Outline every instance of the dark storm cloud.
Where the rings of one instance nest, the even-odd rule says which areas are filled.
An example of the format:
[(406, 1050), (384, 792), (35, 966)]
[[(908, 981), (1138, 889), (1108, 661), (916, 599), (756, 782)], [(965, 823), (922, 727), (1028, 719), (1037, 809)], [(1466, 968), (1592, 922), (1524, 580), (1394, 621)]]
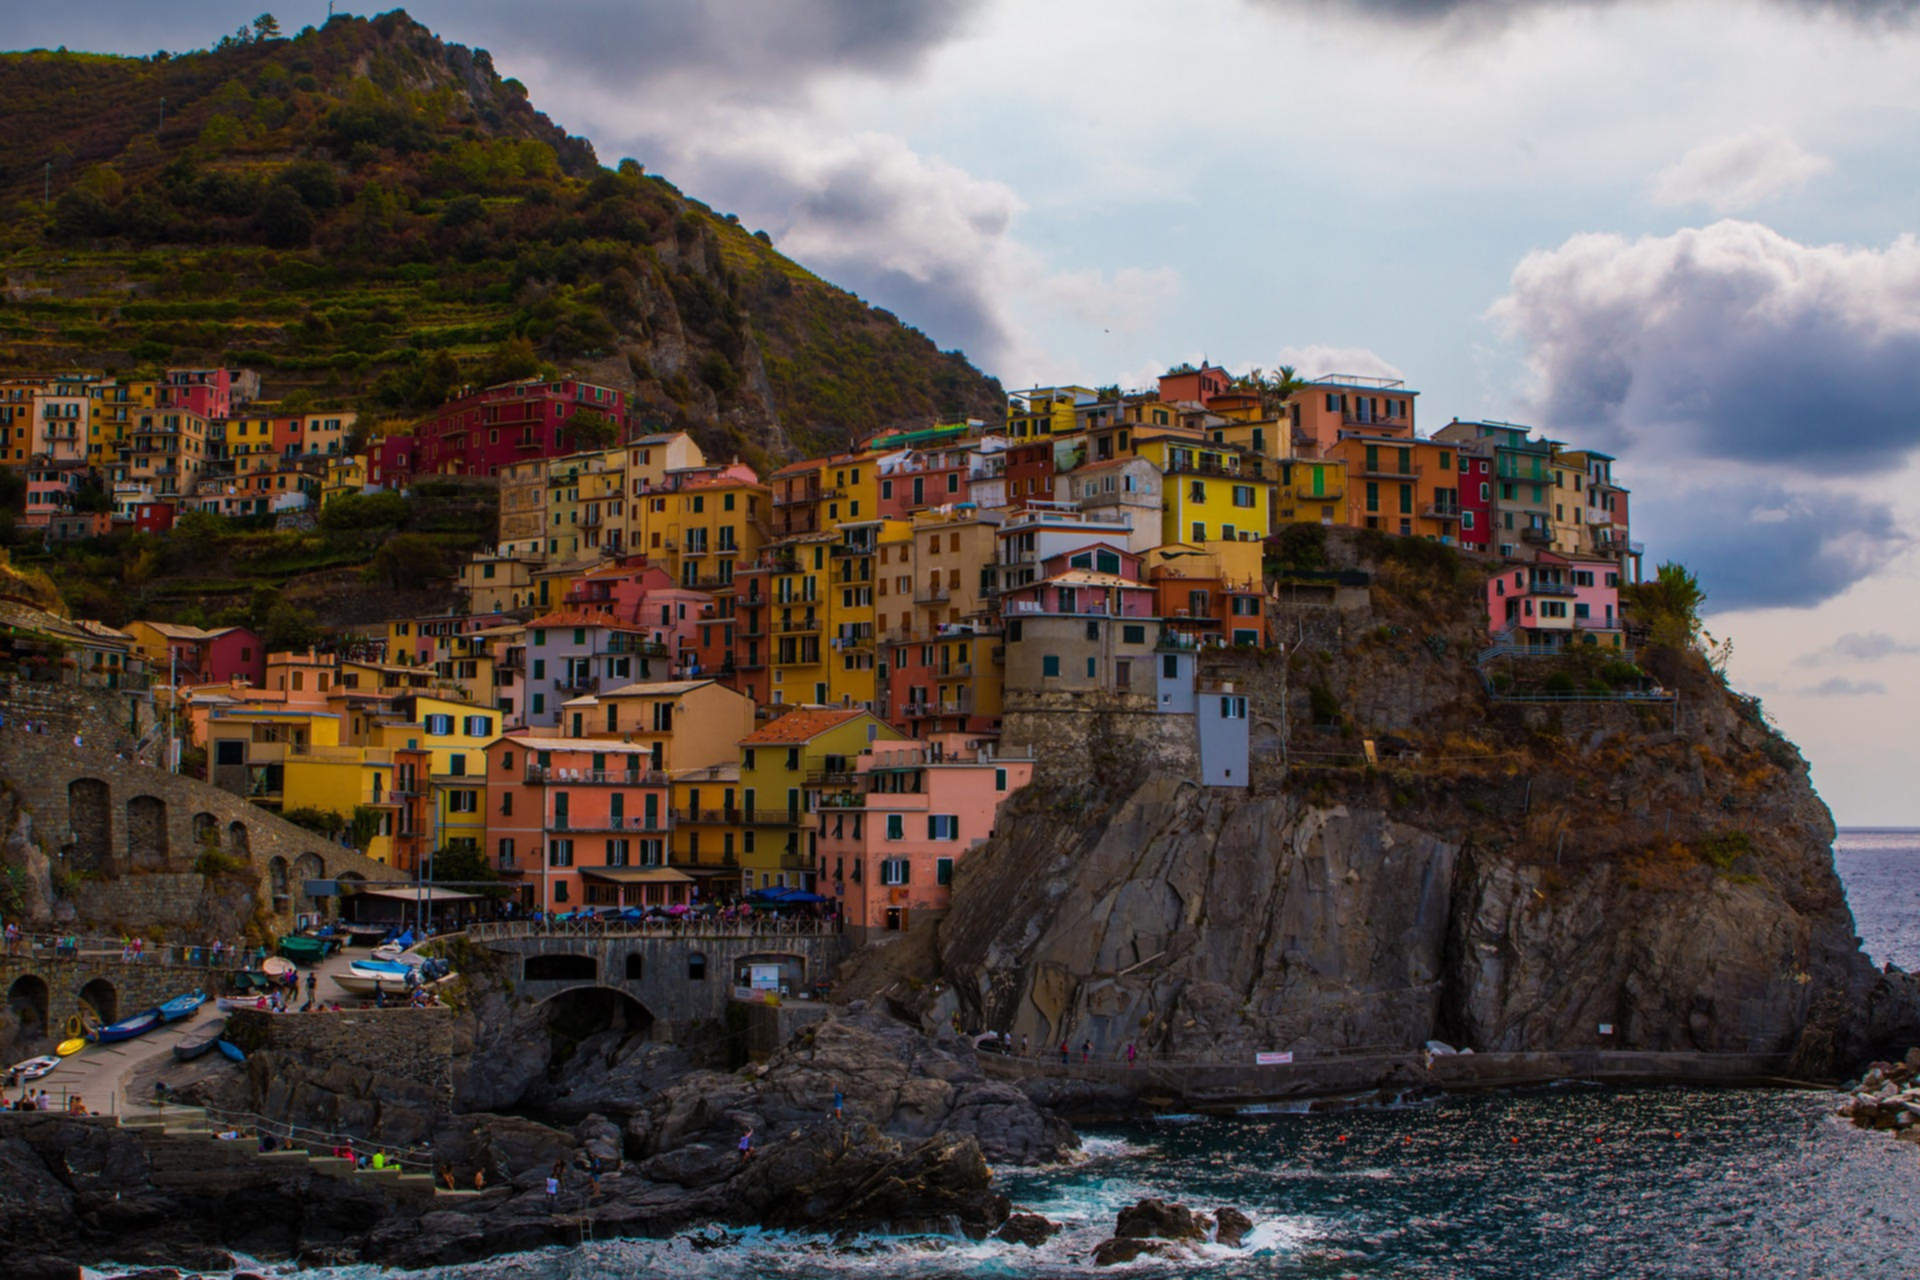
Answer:
[(1540, 384), (1536, 412), (1552, 429), (1605, 449), (1667, 459), (1717, 459), (1767, 465), (1790, 463), (1799, 474), (1863, 476), (1900, 462), (1920, 441), (1920, 241), (1904, 235), (1884, 250), (1801, 245), (1753, 222), (1727, 222), (1634, 241), (1611, 235), (1581, 235), (1523, 260), (1492, 314), (1521, 345)]
[(1887, 506), (1853, 494), (1732, 478), (1683, 488), (1667, 488), (1657, 479), (1636, 489), (1632, 510), (1633, 525), (1655, 541), (1655, 560), (1677, 560), (1696, 573), (1707, 590), (1709, 611), (1782, 606), (1803, 607), (1819, 604), (1880, 570), (1910, 543)]

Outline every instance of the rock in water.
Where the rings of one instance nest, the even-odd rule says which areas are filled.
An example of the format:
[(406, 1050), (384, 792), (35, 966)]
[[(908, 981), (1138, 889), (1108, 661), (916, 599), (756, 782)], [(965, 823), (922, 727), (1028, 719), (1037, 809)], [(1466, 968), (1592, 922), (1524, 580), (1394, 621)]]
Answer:
[(1252, 1219), (1236, 1208), (1228, 1206), (1216, 1209), (1215, 1218), (1217, 1224), (1216, 1239), (1220, 1244), (1236, 1248), (1241, 1247), (1246, 1234), (1253, 1226)]
[(1061, 1226), (1035, 1213), (1013, 1213), (995, 1234), (995, 1238), (1008, 1243), (1016, 1243), (1031, 1248), (1036, 1248), (1045, 1243), (1061, 1230)]
[(1179, 1251), (1165, 1241), (1134, 1238), (1113, 1238), (1104, 1242), (1095, 1249), (1093, 1256), (1094, 1265), (1102, 1267), (1120, 1265), (1134, 1261), (1143, 1256), (1170, 1258), (1179, 1256)]
[(1197, 1215), (1185, 1206), (1155, 1198), (1148, 1198), (1120, 1211), (1116, 1224), (1116, 1236), (1128, 1238), (1156, 1238), (1178, 1241), (1194, 1241), (1207, 1239), (1211, 1225), (1204, 1215)]

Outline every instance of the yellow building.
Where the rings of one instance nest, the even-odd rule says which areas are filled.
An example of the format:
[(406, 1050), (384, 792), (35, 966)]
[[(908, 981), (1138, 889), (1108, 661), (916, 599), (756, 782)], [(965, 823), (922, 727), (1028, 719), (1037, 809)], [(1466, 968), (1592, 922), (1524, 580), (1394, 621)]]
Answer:
[(1184, 440), (1156, 436), (1136, 440), (1136, 453), (1154, 464), (1164, 477), (1162, 542), (1204, 544), (1219, 541), (1263, 540), (1271, 530), (1272, 486), (1264, 459), (1229, 446), (1196, 445)]
[(822, 491), (820, 505), (821, 531), (829, 531), (841, 523), (875, 519), (878, 514), (878, 476), (875, 458), (872, 454), (833, 455), (825, 460), (821, 472)]
[(827, 547), (836, 539), (832, 533), (818, 533), (788, 540), (773, 547), (767, 557), (771, 566), (765, 627), (768, 638), (769, 701), (775, 704), (826, 704), (829, 700), (825, 645), (828, 584)]
[(874, 519), (858, 523), (842, 522), (838, 527), (839, 536), (827, 545), (829, 570), (827, 583), (823, 656), (827, 667), (827, 697), (819, 700), (836, 705), (875, 708), (877, 695), (876, 561), (883, 534), (891, 522)]
[[(1232, 446), (1267, 459), (1270, 464), (1288, 461), (1294, 457), (1290, 422), (1283, 419), (1256, 418), (1217, 423), (1205, 429), (1205, 435), (1212, 443)], [(1267, 471), (1271, 475), (1275, 468), (1268, 466)]]
[(211, 709), (206, 724), (207, 779), (216, 786), (268, 808), (296, 808), (300, 805), (284, 803), (286, 773), (302, 756), (316, 749), (342, 746), (341, 716), (331, 711), (242, 703)]
[(416, 775), (404, 790), (429, 792), (426, 835), (428, 848), (483, 847), (486, 816), (486, 745), (501, 735), (502, 714), (499, 710), (449, 699), (415, 696), (395, 700), (391, 714), (377, 717), (367, 730), (367, 746), (389, 752), (410, 751), (424, 752), (429, 762), (425, 779)]
[(313, 809), (338, 815), (350, 825), (364, 812), (371, 828), (354, 834), (365, 840), (364, 852), (380, 862), (391, 862), (396, 812), (404, 796), (396, 791), (393, 756), (389, 749), (360, 746), (315, 746), (295, 751), (285, 764), (283, 810)]
[(528, 555), (477, 553), (460, 569), (459, 580), (468, 613), (476, 615), (511, 612), (536, 607), (536, 593), (533, 574), (543, 564), (540, 559)]
[(1075, 404), (1093, 401), (1098, 398), (1093, 389), (1077, 386), (1040, 387), (1009, 393), (1007, 403), (1007, 436), (1016, 441), (1072, 433), (1076, 427)]
[(847, 708), (804, 707), (789, 712), (741, 739), (740, 778), (743, 824), (740, 857), (743, 891), (775, 885), (810, 887), (813, 879), (811, 814), (819, 791), (851, 785), (857, 755), (875, 740), (898, 740), (902, 735), (869, 712)]
[(179, 409), (143, 410), (133, 416), (128, 448), (121, 452), (122, 461), (116, 464), (114, 479), (145, 486), (156, 496), (191, 496), (213, 456), (209, 420), (195, 413)]
[(911, 529), (911, 564), (904, 576), (892, 566), (886, 566), (890, 592), (899, 590), (902, 576), (906, 577), (912, 605), (909, 633), (917, 637), (932, 635), (940, 626), (985, 613), (989, 604), (985, 571), (996, 559), (998, 522), (981, 519), (976, 512), (928, 513), (916, 518)]
[(651, 769), (666, 772), (718, 765), (736, 760), (739, 740), (752, 731), (755, 715), (753, 699), (711, 679), (636, 683), (571, 700), (563, 704), (562, 726), (569, 737), (614, 737), (649, 748)]
[(347, 454), (327, 459), (322, 479), (319, 502), (322, 507), (336, 498), (345, 495), (356, 495), (362, 492), (367, 482), (367, 460), (365, 454)]
[(546, 481), (548, 464), (543, 458), (502, 467), (499, 476), (499, 553), (509, 556), (523, 555), (544, 558), (547, 553)]
[(1347, 464), (1344, 458), (1307, 459), (1301, 458), (1279, 465), (1279, 482), (1274, 491), (1274, 519), (1276, 525), (1290, 523), (1315, 523), (1341, 525), (1348, 523), (1347, 487)]
[(87, 461), (90, 466), (105, 468), (117, 462), (120, 449), (128, 447), (134, 417), (142, 410), (152, 410), (157, 404), (159, 383), (152, 381), (106, 381), (96, 386), (90, 406)]
[[(711, 766), (678, 770), (670, 776), (671, 802), (674, 813), (670, 842), (670, 865), (699, 879), (725, 877), (733, 887), (740, 883), (740, 853), (747, 828), (740, 804), (740, 782), (739, 747), (733, 744), (735, 759)], [(715, 896), (703, 885), (700, 895), (703, 899)]]

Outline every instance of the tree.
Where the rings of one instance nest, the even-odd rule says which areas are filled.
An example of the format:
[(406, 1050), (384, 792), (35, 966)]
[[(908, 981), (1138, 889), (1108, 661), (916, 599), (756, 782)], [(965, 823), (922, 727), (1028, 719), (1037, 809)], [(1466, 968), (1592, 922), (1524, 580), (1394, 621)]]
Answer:
[(400, 534), (385, 541), (375, 554), (368, 567), (368, 576), (396, 590), (426, 584), (434, 580), (451, 576), (453, 570), (446, 547), (431, 537), (419, 534)]
[(1701, 627), (1700, 611), (1707, 597), (1695, 576), (1676, 561), (1659, 564), (1654, 578), (1626, 587), (1621, 593), (1628, 608), (1648, 630), (1650, 642), (1655, 645), (1675, 649), (1688, 648), (1699, 638)]
[(250, 23), (255, 41), (261, 41), (280, 38), (281, 34), (279, 25), (275, 17), (270, 13), (261, 13)]
[(299, 191), (289, 185), (276, 183), (268, 192), (255, 219), (255, 225), (268, 247), (285, 249), (306, 247), (311, 241), (316, 223)]
[(480, 381), (486, 386), (532, 377), (539, 371), (539, 360), (531, 341), (524, 337), (516, 337), (504, 341), (495, 347), (483, 369)]
[(619, 442), (620, 432), (619, 425), (605, 415), (590, 409), (584, 409), (574, 414), (568, 421), (567, 425), (573, 436), (573, 446), (576, 451), (582, 451), (606, 449)]
[(323, 637), (317, 616), (313, 611), (282, 600), (273, 604), (266, 614), (262, 630), (262, 644), (270, 652), (307, 649)]

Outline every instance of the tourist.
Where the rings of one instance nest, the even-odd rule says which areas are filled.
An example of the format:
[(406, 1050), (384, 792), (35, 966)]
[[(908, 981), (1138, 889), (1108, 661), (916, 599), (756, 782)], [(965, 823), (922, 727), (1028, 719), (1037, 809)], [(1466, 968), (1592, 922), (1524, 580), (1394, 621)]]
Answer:
[(550, 1212), (556, 1208), (563, 1174), (563, 1164), (556, 1159), (545, 1183), (545, 1189), (547, 1201)]
[(844, 1101), (842, 1089), (836, 1088), (834, 1092), (832, 1105), (833, 1115), (836, 1120), (843, 1120), (843, 1113)]
[(439, 1178), (445, 1189), (451, 1192), (457, 1190), (452, 1165), (444, 1162), (439, 1167)]
[(484, 1190), (486, 1185), (486, 1181), (483, 1167), (476, 1167), (474, 1174), (472, 1183), (474, 1191), (479, 1192)]
[(1020, 1038), (1019, 1047), (1019, 1054), (1023, 1059), (1029, 1055), (1029, 1036), (1024, 1032)]
[(601, 1159), (596, 1153), (588, 1155), (587, 1170), (589, 1181), (589, 1202), (597, 1199), (600, 1177), (603, 1167)]
[(1064, 1038), (1059, 1047), (1060, 1063), (1063, 1067), (1068, 1065), (1070, 1061), (1070, 1048), (1068, 1043)]
[(36, 1109), (43, 1112), (52, 1110), (49, 1094), (45, 1088), (42, 1088), (37, 1095), (37, 1100)]
[(311, 970), (307, 976), (306, 986), (309, 1004), (311, 1004), (315, 998), (317, 987), (317, 972)]
[(1083, 1042), (1082, 1051), (1082, 1062), (1086, 1063), (1090, 1062), (1092, 1047), (1090, 1039)]
[(1135, 1064), (1137, 1056), (1137, 1050), (1136, 1045), (1133, 1041), (1129, 1041), (1124, 1050), (1126, 1063), (1129, 1069), (1133, 1068)]
[(739, 1140), (737, 1148), (739, 1153), (739, 1162), (743, 1166), (752, 1159), (754, 1153), (753, 1140), (753, 1129), (748, 1127)]

